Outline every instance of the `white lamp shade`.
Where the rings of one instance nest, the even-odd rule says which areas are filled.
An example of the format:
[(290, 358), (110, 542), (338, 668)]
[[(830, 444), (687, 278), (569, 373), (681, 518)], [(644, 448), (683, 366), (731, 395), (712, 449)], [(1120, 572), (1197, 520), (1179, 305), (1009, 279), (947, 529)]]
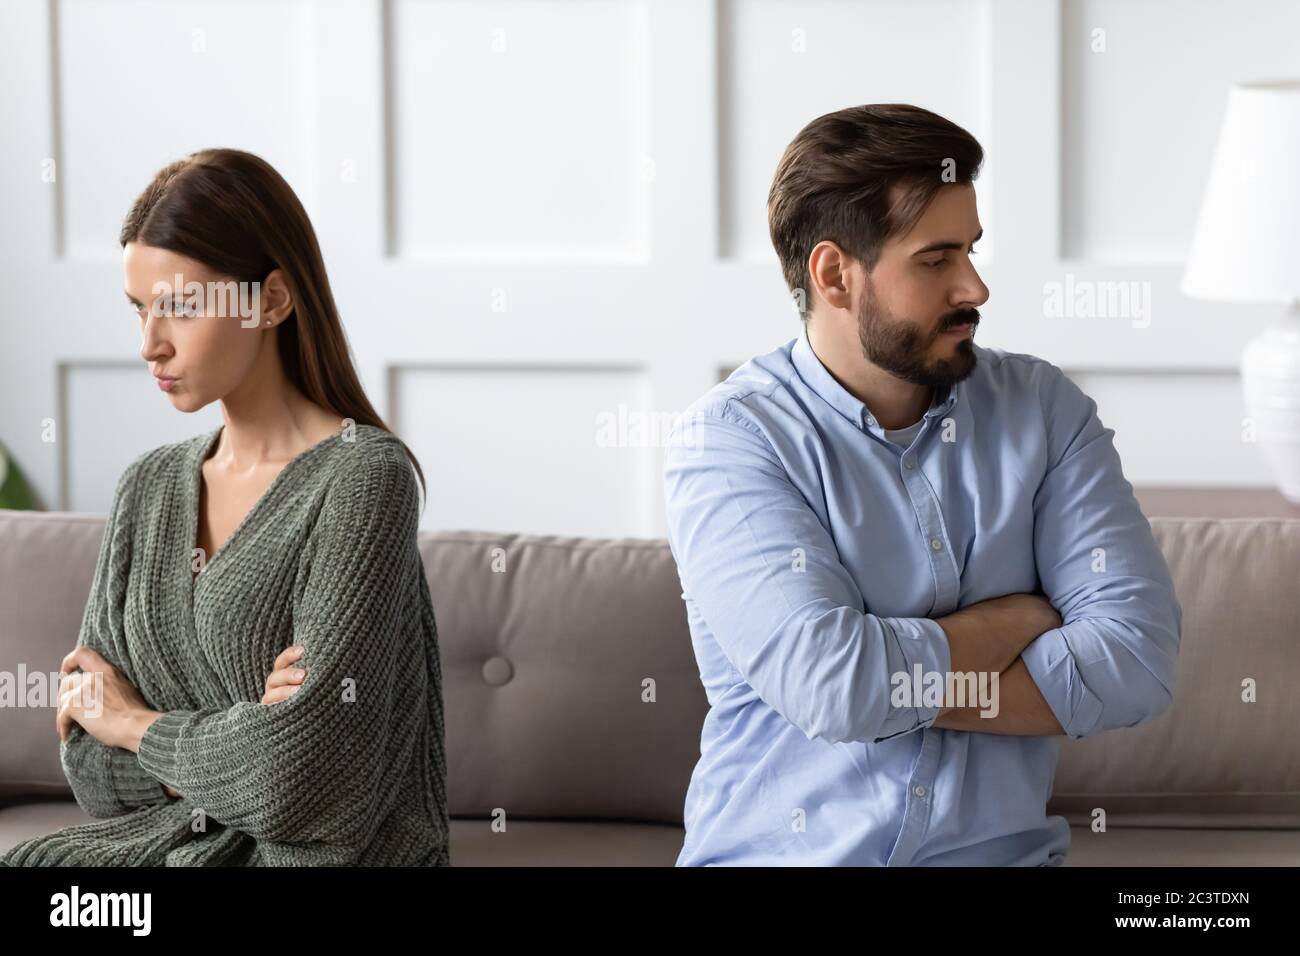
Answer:
[(1182, 293), (1200, 299), (1245, 302), (1293, 302), (1300, 298), (1300, 80), (1241, 84), (1232, 86), (1181, 286)]

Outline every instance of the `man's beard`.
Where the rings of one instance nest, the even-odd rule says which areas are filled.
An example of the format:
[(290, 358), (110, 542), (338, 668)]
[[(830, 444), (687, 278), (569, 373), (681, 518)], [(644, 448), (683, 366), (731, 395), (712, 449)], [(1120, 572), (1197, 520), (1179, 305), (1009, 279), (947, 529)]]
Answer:
[(970, 337), (959, 341), (950, 357), (934, 359), (926, 357), (932, 346), (947, 330), (967, 322), (972, 323), (972, 336), (980, 317), (977, 309), (959, 310), (944, 317), (935, 332), (927, 333), (917, 323), (900, 319), (874, 304), (877, 297), (873, 294), (863, 300), (859, 315), (859, 336), (865, 357), (879, 367), (908, 382), (937, 389), (945, 389), (968, 377), (975, 368), (977, 359)]

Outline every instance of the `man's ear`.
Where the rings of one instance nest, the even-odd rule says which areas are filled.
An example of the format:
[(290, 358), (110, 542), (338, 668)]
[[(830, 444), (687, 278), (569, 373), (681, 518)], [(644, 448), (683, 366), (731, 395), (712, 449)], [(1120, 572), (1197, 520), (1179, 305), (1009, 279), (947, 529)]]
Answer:
[(832, 241), (823, 239), (811, 251), (808, 263), (808, 271), (812, 287), (829, 306), (835, 309), (850, 309), (853, 278), (849, 273), (853, 259)]
[(261, 283), (260, 294), (260, 309), (263, 329), (284, 321), (294, 310), (294, 300), (292, 290), (284, 273), (278, 268), (271, 271)]

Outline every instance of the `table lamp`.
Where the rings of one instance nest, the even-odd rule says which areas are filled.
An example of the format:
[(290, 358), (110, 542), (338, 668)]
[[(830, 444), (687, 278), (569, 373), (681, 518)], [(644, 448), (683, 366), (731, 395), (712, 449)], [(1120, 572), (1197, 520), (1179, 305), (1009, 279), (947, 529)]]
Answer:
[(1289, 309), (1245, 345), (1241, 357), (1241, 380), (1249, 428), (1287, 500), (1300, 504), (1300, 80), (1240, 83), (1232, 85), (1181, 286), (1181, 292), (1193, 298), (1229, 302), (1273, 302), (1286, 304)]

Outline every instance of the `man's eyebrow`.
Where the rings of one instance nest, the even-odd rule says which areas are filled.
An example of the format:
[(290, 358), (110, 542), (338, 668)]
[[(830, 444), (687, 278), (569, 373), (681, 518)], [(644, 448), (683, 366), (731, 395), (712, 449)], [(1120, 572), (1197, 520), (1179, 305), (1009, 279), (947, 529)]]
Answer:
[[(916, 256), (931, 252), (952, 249), (960, 249), (964, 246), (960, 242), (949, 240), (931, 243), (914, 252), (911, 256)], [(972, 246), (982, 238), (983, 232), (982, 227), (979, 232), (970, 243)]]

